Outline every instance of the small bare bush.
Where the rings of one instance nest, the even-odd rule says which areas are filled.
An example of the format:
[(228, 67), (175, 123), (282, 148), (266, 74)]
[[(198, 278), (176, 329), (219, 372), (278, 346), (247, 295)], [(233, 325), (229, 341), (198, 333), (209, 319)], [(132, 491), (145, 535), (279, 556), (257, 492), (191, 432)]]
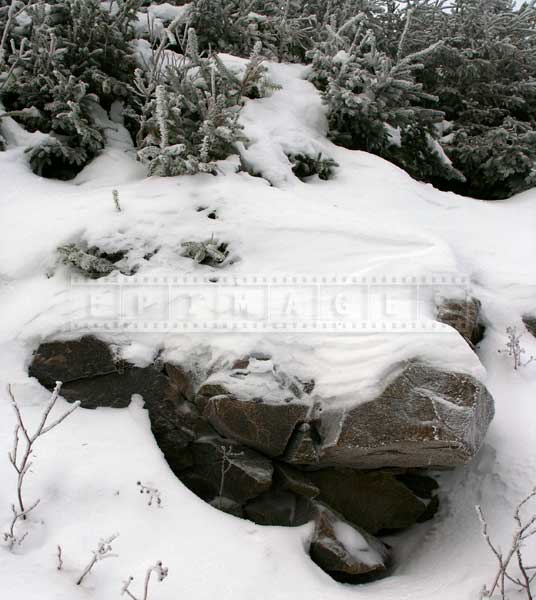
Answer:
[(493, 598), (495, 593), (500, 600), (507, 600), (506, 591), (507, 583), (511, 583), (522, 593), (526, 595), (527, 600), (534, 600), (536, 591), (534, 583), (536, 579), (536, 566), (528, 565), (523, 554), (523, 549), (527, 539), (536, 535), (536, 513), (526, 518), (522, 514), (523, 509), (536, 497), (536, 487), (516, 506), (513, 517), (515, 525), (511, 543), (508, 552), (504, 553), (491, 539), (488, 530), (488, 525), (480, 506), (476, 507), (482, 528), (482, 534), (488, 546), (498, 561), (498, 569), (490, 588), (484, 587), (481, 594), (481, 598)]
[(8, 387), (8, 392), (17, 422), (14, 432), (12, 449), (8, 454), (9, 461), (17, 473), (17, 503), (11, 505), (12, 519), (8, 531), (3, 534), (4, 540), (10, 548), (21, 544), (27, 534), (18, 535), (15, 529), (20, 520), (26, 520), (27, 516), (35, 509), (40, 502), (40, 498), (28, 505), (24, 499), (23, 488), (25, 478), (33, 464), (31, 458), (34, 452), (34, 447), (38, 440), (65, 420), (79, 406), (79, 402), (74, 403), (66, 412), (50, 422), (49, 418), (58, 398), (62, 383), (57, 381), (52, 395), (42, 414), (38, 425), (34, 432), (30, 433), (28, 426), (24, 421), (23, 417), (10, 385)]
[(523, 360), (523, 355), (526, 354), (526, 349), (521, 344), (521, 338), (523, 334), (519, 334), (515, 327), (509, 326), (506, 330), (508, 338), (504, 350), (499, 350), (498, 352), (513, 358), (514, 364), (514, 370), (518, 370), (519, 368), (523, 367), (536, 360), (536, 357), (531, 355), (527, 360)]

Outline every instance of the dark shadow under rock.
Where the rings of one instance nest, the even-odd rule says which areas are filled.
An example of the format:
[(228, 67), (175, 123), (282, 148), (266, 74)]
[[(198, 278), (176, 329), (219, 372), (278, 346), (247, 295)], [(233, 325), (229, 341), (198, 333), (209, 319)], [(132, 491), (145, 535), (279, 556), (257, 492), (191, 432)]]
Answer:
[(254, 522), (260, 525), (271, 526), (282, 526), (291, 527), (303, 525), (311, 520), (312, 516), (312, 504), (310, 499), (285, 491), (271, 490), (254, 499), (245, 505), (244, 510), (245, 516)]
[(315, 498), (320, 494), (320, 490), (312, 481), (307, 474), (297, 469), (283, 463), (274, 463), (274, 482), (279, 489), (289, 491), (295, 494), (310, 498)]
[(383, 471), (355, 471), (347, 469), (324, 469), (308, 473), (308, 476), (320, 490), (319, 500), (332, 508), (353, 524), (364, 529), (372, 534), (386, 530), (400, 530), (415, 525), (426, 510), (426, 505), (407, 487), (391, 473)]

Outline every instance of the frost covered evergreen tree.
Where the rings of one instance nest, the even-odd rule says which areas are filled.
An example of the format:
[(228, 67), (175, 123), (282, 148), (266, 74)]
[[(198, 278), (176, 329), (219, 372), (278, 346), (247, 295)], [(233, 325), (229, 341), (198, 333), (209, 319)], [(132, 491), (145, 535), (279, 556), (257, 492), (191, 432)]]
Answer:
[(49, 4), (14, 1), (6, 11), (0, 12), (2, 60), (0, 64), (0, 98), (6, 109), (6, 114), (12, 116), (30, 130), (49, 134), (39, 145), (27, 150), (33, 171), (43, 176), (70, 179), (104, 147), (104, 135), (95, 120), (93, 108), (99, 102), (105, 106), (127, 95), (127, 82), (131, 79), (134, 69), (134, 59), (128, 44), (133, 36), (130, 26), (138, 0), (117, 0), (113, 15), (96, 0), (66, 0)]
[(536, 92), (536, 9), (533, 2), (526, 2), (519, 6), (511, 0), (454, 0), (449, 3), (421, 0), (412, 4), (412, 16), (406, 38), (405, 52), (414, 52), (426, 47), (432, 40), (443, 39), (443, 45), (423, 58), (423, 69), (418, 72), (417, 78), (425, 90), (439, 98), (437, 107), (445, 113), (448, 124), (440, 143), (456, 168), (463, 172), (467, 182), (451, 184), (435, 180), (440, 186), (466, 194), (489, 199), (504, 198), (534, 185)]
[(429, 179), (436, 176), (462, 179), (461, 174), (457, 172), (437, 145), (437, 126), (443, 119), (443, 113), (430, 107), (437, 101), (436, 97), (424, 91), (422, 84), (416, 82), (416, 72), (423, 67), (422, 60), (439, 46), (441, 42), (403, 57), (392, 57), (379, 48), (374, 30), (377, 24), (365, 11), (347, 20), (338, 28), (335, 19), (325, 24), (324, 39), (310, 55), (312, 59), (312, 80), (322, 92), (323, 100), (327, 106), (330, 137), (337, 143), (349, 148), (371, 152), (397, 163), (418, 179)]
[(250, 56), (257, 42), (261, 42), (267, 56), (273, 60), (292, 62), (303, 60), (305, 56), (305, 51), (315, 30), (316, 16), (313, 12), (307, 9), (309, 3), (302, 0), (192, 0), (191, 25), (198, 32), (200, 49), (231, 53), (240, 56)]
[(224, 65), (202, 57), (199, 53), (195, 31), (190, 29), (185, 55), (170, 65), (155, 64), (153, 69), (145, 73), (140, 70), (136, 71), (135, 91), (139, 99), (138, 110), (134, 116), (140, 126), (137, 134), (138, 158), (148, 166), (149, 175), (171, 176), (201, 172), (215, 173), (215, 161), (226, 158), (235, 151), (235, 144), (244, 138), (238, 123), (239, 99), (230, 85), (235, 80), (229, 72), (225, 78), (221, 74)]

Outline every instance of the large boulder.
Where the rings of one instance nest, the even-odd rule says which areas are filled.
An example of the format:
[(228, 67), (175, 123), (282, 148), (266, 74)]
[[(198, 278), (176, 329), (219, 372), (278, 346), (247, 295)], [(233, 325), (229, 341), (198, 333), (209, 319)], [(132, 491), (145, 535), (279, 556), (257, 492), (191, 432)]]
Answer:
[(380, 578), (386, 574), (390, 558), (388, 548), (381, 542), (362, 529), (351, 525), (338, 515), (324, 506), (317, 505), (314, 531), (309, 550), (310, 556), (315, 563), (337, 581), (348, 583), (358, 583)]
[(441, 371), (417, 362), (409, 362), (403, 367), (401, 372), (379, 397), (349, 408), (327, 407), (322, 412), (318, 427), (322, 442), (319, 450), (320, 466), (341, 466), (359, 469), (371, 469), (387, 467), (421, 467), (428, 468), (434, 466), (451, 467), (467, 463), (479, 450), (494, 414), (493, 399), (483, 384), (467, 374)]

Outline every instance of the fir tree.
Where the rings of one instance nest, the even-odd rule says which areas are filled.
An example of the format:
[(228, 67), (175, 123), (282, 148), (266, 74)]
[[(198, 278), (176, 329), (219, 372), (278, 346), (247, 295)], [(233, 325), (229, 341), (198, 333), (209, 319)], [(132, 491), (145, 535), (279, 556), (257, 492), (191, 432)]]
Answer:
[(225, 158), (235, 151), (235, 144), (244, 138), (237, 120), (240, 107), (236, 89), (231, 89), (228, 84), (234, 80), (230, 72), (221, 77), (223, 66), (220, 60), (219, 69), (211, 59), (200, 57), (195, 30), (190, 30), (187, 45), (186, 56), (163, 69), (158, 68), (144, 74), (140, 71), (136, 72), (135, 90), (140, 100), (137, 115), (140, 128), (137, 137), (139, 159), (148, 166), (149, 175), (171, 176), (201, 172), (216, 173), (215, 162)]

